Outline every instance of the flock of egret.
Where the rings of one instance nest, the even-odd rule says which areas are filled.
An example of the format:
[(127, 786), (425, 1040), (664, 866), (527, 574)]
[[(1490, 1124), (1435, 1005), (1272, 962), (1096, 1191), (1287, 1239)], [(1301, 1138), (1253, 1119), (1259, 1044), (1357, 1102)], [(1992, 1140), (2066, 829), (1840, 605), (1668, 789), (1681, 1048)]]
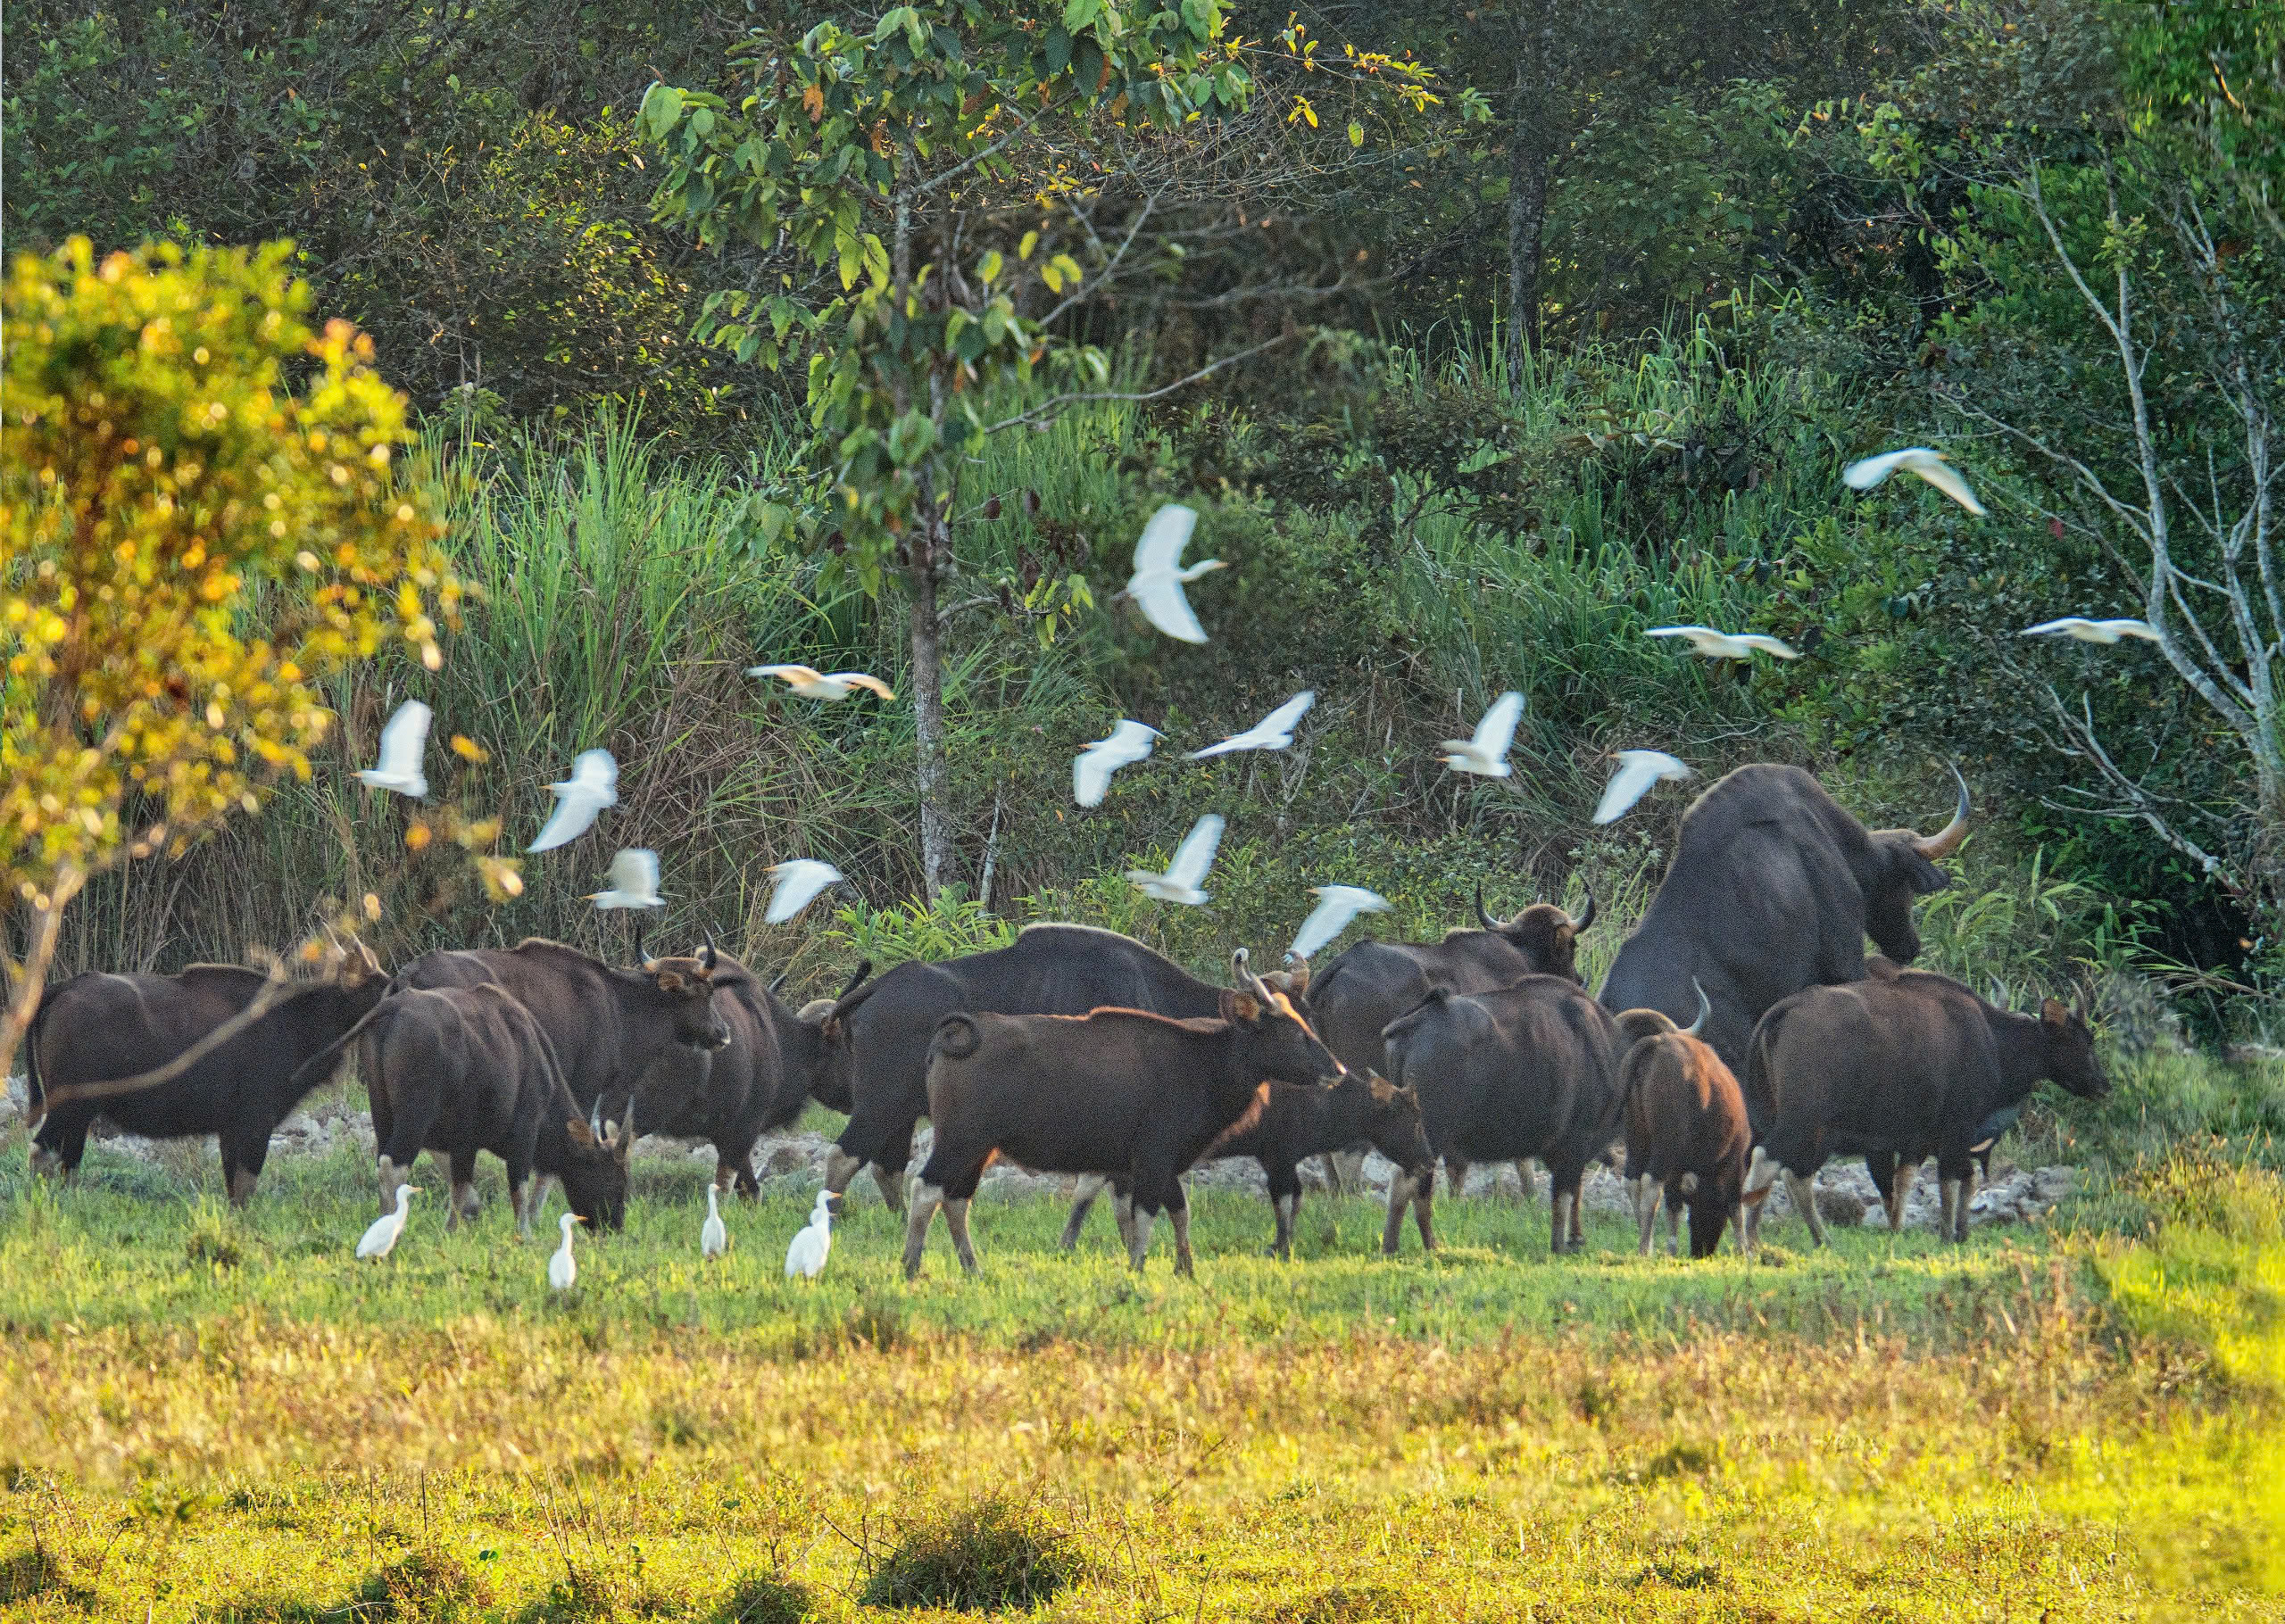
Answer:
[[(1195, 644), (1209, 641), (1184, 588), (1226, 564), (1219, 559), (1181, 564), (1198, 517), (1191, 508), (1167, 503), (1151, 516), (1136, 544), (1131, 577), (1114, 601), (1132, 601), (1152, 626), (1170, 638)], [(584, 835), (618, 799), (619, 764), (607, 750), (591, 749), (577, 755), (568, 780), (550, 785), (556, 805), (527, 852), (552, 850)], [(428, 792), (422, 762), (433, 713), (420, 700), (407, 700), (382, 728), (377, 766), (353, 775), (371, 787), (420, 800)], [(1204, 883), (1225, 832), (1226, 819), (1211, 812), (1198, 818), (1161, 872), (1130, 869), (1125, 877), (1147, 897), (1188, 907), (1208, 902)], [(1443, 741), (1441, 759), (1453, 772), (1497, 779), (1512, 775), (1508, 757), (1525, 705), (1523, 693), (1510, 690), (1494, 699), (1468, 738)], [(1164, 733), (1137, 720), (1121, 719), (1107, 737), (1086, 745), (1073, 762), (1073, 798), (1081, 808), (1101, 805), (1116, 773), (1149, 758)], [(1849, 488), (1866, 492), (1899, 472), (1913, 474), (1977, 517), (1988, 511), (1940, 452), (1912, 446), (1854, 462), (1841, 475)], [(1659, 783), (1695, 777), (1689, 765), (1663, 750), (1623, 750), (1592, 818), (1602, 825), (1622, 817)], [(1363, 887), (1334, 884), (1311, 888), (1319, 901), (1304, 921), (1289, 952), (1306, 958), (1330, 943), (1359, 915), (1389, 910), (1388, 900)], [(1683, 640), (1695, 653), (1711, 659), (1798, 659), (1797, 651), (1775, 636), (1691, 625), (1648, 627), (1649, 638)], [(623, 848), (611, 860), (608, 888), (586, 897), (601, 910), (661, 907), (657, 855), (645, 848)], [(778, 663), (749, 667), (748, 676), (781, 681), (794, 695), (834, 703), (862, 690), (893, 701), (891, 686), (866, 672), (821, 673), (807, 666)], [(1245, 751), (1286, 750), (1317, 696), (1307, 689), (1282, 703), (1254, 726), (1188, 754), (1193, 762)], [(843, 876), (828, 862), (799, 858), (772, 866), (769, 924), (788, 922)], [(2096, 644), (2115, 644), (2124, 638), (2159, 641), (2158, 630), (2142, 619), (2065, 617), (2027, 628), (2022, 635), (2061, 634)], [(788, 1247), (786, 1275), (815, 1278), (829, 1254), (831, 1214), (822, 1191), (810, 1220)], [(360, 1258), (386, 1258), (404, 1229), (416, 1186), (400, 1185), (395, 1209), (371, 1225), (356, 1249)], [(562, 1216), (562, 1246), (549, 1263), (550, 1285), (568, 1290), (577, 1277), (571, 1239), (576, 1215)], [(719, 1257), (729, 1243), (710, 1186), (701, 1255)]]

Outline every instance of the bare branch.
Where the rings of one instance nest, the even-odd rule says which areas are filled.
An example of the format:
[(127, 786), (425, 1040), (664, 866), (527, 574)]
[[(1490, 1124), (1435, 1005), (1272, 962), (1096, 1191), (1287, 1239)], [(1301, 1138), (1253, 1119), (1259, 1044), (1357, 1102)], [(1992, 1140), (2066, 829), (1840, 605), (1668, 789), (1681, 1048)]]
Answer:
[(1026, 423), (1046, 420), (1071, 405), (1109, 402), (1140, 402), (1159, 399), (1190, 386), (1226, 369), (1252, 358), (1289, 341), (1291, 335), (1282, 335), (1227, 356), (1158, 388), (1144, 392), (1071, 392), (1049, 397), (1034, 408), (988, 426), (985, 432), (989, 435)]
[[(2060, 727), (2077, 747), (2073, 752), (2092, 762), (2106, 783), (2127, 803), (2123, 808), (2106, 810), (2105, 816), (2140, 819), (2171, 847), (2198, 865), (2201, 872), (2241, 895), (2246, 891), (2241, 881), (2217, 858), (2188, 835), (2165, 811), (2161, 800), (2119, 767), (2099, 740), (2091, 714), (2090, 701), (2083, 695), (2081, 715), (2074, 717), (2051, 684), (2045, 690)], [(2057, 809), (2086, 810), (2065, 807)]]

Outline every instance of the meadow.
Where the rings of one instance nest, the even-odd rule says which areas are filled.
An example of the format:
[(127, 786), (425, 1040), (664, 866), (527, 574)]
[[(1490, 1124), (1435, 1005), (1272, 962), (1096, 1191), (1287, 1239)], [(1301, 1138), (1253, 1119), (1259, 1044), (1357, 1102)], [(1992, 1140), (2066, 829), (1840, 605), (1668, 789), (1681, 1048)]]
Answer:
[(1055, 1251), (1063, 1205), (1037, 1196), (978, 1200), (979, 1279), (961, 1279), (939, 1231), (920, 1281), (900, 1278), (901, 1224), (860, 1186), (819, 1282), (785, 1282), (780, 1260), (808, 1203), (799, 1173), (730, 1213), (733, 1253), (717, 1267), (696, 1256), (704, 1163), (644, 1156), (626, 1232), (581, 1239), (579, 1286), (549, 1293), (544, 1239), (515, 1240), (495, 1181), (480, 1221), (447, 1236), (432, 1205), (381, 1265), (349, 1256), (372, 1207), (369, 1170), (353, 1152), (277, 1160), (244, 1214), (220, 1205), (205, 1155), (142, 1163), (99, 1148), (73, 1187), (29, 1183), (18, 1136), (0, 1149), (0, 1364), (12, 1401), (0, 1416), (0, 1608), (13, 1620), (858, 1619), (1007, 1604), (1042, 1617), (1280, 1620), (2272, 1618), (2285, 1590), (2284, 1391), (2285, 1181), (2239, 1154), (2181, 1152), (2090, 1181), (2049, 1223), (1978, 1231), (1964, 1250), (1863, 1228), (1820, 1255), (1785, 1221), (1757, 1259), (1637, 1259), (1624, 1222), (1592, 1219), (1583, 1255), (1548, 1259), (1544, 1208), (1483, 1196), (1440, 1202), (1440, 1253), (1380, 1258), (1376, 1203), (1310, 1198), (1292, 1264), (1262, 1256), (1269, 1214), (1259, 1199), (1212, 1189), (1197, 1197), (1198, 1280), (1174, 1275), (1164, 1233), (1142, 1277), (1127, 1272), (1101, 1214), (1074, 1256)]

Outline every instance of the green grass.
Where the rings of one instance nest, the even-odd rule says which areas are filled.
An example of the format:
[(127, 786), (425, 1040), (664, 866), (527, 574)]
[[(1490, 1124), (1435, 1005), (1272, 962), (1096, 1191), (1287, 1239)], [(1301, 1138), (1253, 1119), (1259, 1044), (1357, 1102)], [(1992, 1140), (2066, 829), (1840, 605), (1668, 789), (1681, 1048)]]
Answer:
[[(349, 1256), (373, 1206), (352, 1157), (278, 1164), (245, 1214), (215, 1205), (203, 1154), (152, 1167), (96, 1150), (78, 1189), (28, 1189), (17, 1142), (0, 1157), (0, 1617), (21, 1620), (749, 1620), (952, 1617), (944, 1605), (1012, 1600), (1038, 1618), (1258, 1620), (2271, 1618), (2285, 1588), (2285, 1447), (2278, 1444), (2276, 1241), (2285, 1182), (2253, 1165), (2179, 1159), (2106, 1186), (2073, 1222), (1977, 1236), (1965, 1250), (1863, 1230), (1812, 1256), (1789, 1224), (1761, 1262), (1636, 1260), (1617, 1222), (1593, 1222), (1584, 1257), (1547, 1259), (1542, 1214), (1481, 1197), (1440, 1204), (1446, 1250), (1382, 1261), (1370, 1203), (1312, 1202), (1292, 1264), (1263, 1258), (1264, 1205), (1210, 1192), (1198, 1202), (1199, 1280), (1174, 1277), (1164, 1240), (1139, 1281), (1118, 1261), (1101, 1215), (1075, 1258), (1054, 1251), (1060, 1202), (980, 1200), (974, 1223), (986, 1272), (962, 1280), (938, 1239), (922, 1281), (901, 1281), (890, 1216), (867, 1194), (842, 1225), (823, 1280), (789, 1286), (778, 1263), (807, 1203), (790, 1179), (730, 1216), (736, 1247), (725, 1267), (699, 1267), (696, 1166), (644, 1161), (629, 1232), (583, 1241), (580, 1288), (547, 1293), (544, 1242), (517, 1243), (498, 1208), (449, 1239), (430, 1207), (384, 1264)], [(2133, 1201), (2154, 1242), (2083, 1227)]]

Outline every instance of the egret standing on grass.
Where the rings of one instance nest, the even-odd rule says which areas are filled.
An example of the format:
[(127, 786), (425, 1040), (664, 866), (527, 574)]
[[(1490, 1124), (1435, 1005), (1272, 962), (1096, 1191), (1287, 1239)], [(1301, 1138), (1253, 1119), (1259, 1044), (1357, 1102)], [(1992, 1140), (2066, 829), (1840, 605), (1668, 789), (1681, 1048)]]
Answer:
[(548, 1268), (548, 1280), (552, 1289), (561, 1292), (572, 1288), (577, 1278), (577, 1267), (573, 1254), (573, 1237), (575, 1226), (586, 1221), (575, 1214), (566, 1212), (559, 1220), (562, 1243), (560, 1249), (552, 1255)]
[(794, 1236), (789, 1246), (785, 1264), (785, 1278), (816, 1279), (826, 1264), (831, 1244), (831, 1192), (819, 1189), (808, 1224)]
[(1161, 733), (1137, 721), (1121, 719), (1107, 738), (1089, 743), (1073, 761), (1074, 793), (1077, 805), (1092, 808), (1101, 804), (1114, 772), (1149, 758)]
[(1469, 740), (1448, 739), (1442, 744), (1444, 764), (1452, 770), (1483, 776), (1508, 777), (1512, 770), (1506, 758), (1524, 708), (1524, 697), (1519, 692), (1509, 691), (1501, 694), (1489, 708)]
[(1648, 628), (1646, 635), (1655, 638), (1686, 638), (1693, 650), (1707, 659), (1749, 659), (1756, 651), (1769, 653), (1778, 659), (1791, 660), (1799, 657), (1796, 650), (1778, 638), (1762, 634), (1727, 634), (1707, 626), (1691, 625)]
[(1199, 818), (1181, 842), (1163, 874), (1139, 870), (1126, 871), (1125, 877), (1138, 889), (1154, 899), (1192, 906), (1203, 905), (1209, 898), (1200, 887), (1214, 859), (1226, 824), (1221, 816), (1209, 813)]
[(711, 1259), (720, 1255), (727, 1250), (727, 1239), (726, 1226), (719, 1214), (718, 1203), (719, 1187), (710, 1182), (707, 1188), (708, 1216), (702, 1228), (701, 1239), (702, 1258)]
[(1209, 572), (1227, 567), (1219, 559), (1207, 559), (1184, 568), (1178, 563), (1197, 520), (1196, 511), (1178, 504), (1167, 504), (1151, 517), (1136, 545), (1131, 578), (1119, 596), (1132, 599), (1154, 627), (1168, 636), (1191, 643), (1203, 643), (1209, 640), (1189, 603), (1183, 587)]
[(860, 688), (874, 692), (885, 700), (894, 700), (895, 693), (883, 680), (862, 672), (820, 673), (811, 667), (795, 664), (770, 664), (746, 668), (748, 676), (780, 679), (794, 694), (829, 701), (844, 700)]
[(767, 924), (781, 924), (790, 921), (827, 888), (843, 882), (843, 875), (832, 865), (814, 859), (794, 859), (772, 866), (766, 871), (775, 881), (771, 899), (764, 917)]
[(1987, 512), (1962, 477), (1950, 468), (1943, 453), (1924, 447), (1908, 447), (1859, 460), (1844, 468), (1842, 477), (1849, 487), (1861, 492), (1873, 489), (1898, 471), (1912, 473), (1952, 500), (1972, 514), (1982, 518)]
[(413, 699), (402, 704), (385, 725), (380, 734), (378, 763), (374, 768), (357, 770), (353, 775), (368, 786), (419, 799), (426, 796), (428, 788), (422, 767), (422, 758), (433, 713), (427, 704)]
[(1292, 744), (1294, 728), (1315, 703), (1315, 691), (1303, 691), (1278, 707), (1254, 727), (1191, 754), (1189, 759), (1197, 760), (1237, 751), (1285, 750)]
[(2020, 634), (2026, 636), (2060, 634), (2088, 642), (2113, 646), (2127, 636), (2156, 642), (2160, 637), (2156, 628), (2145, 619), (2134, 618), (2089, 619), (2076, 617), (2066, 617), (2027, 628)]
[(549, 786), (557, 799), (556, 806), (537, 838), (526, 849), (528, 854), (559, 848), (586, 833), (594, 824), (602, 810), (617, 803), (618, 765), (609, 750), (593, 748), (576, 758), (570, 779)]
[(411, 1197), (420, 1188), (401, 1182), (396, 1189), (396, 1206), (393, 1212), (386, 1214), (370, 1225), (357, 1246), (355, 1255), (360, 1260), (386, 1258), (401, 1235), (408, 1220)]
[(1649, 750), (1632, 750), (1617, 752), (1619, 767), (1609, 782), (1591, 820), (1596, 824), (1608, 824), (1625, 814), (1660, 780), (1683, 781), (1694, 776), (1694, 770), (1671, 754)]
[(1340, 935), (1359, 914), (1389, 911), (1392, 906), (1385, 899), (1367, 889), (1342, 884), (1311, 888), (1321, 901), (1303, 923), (1287, 955), (1288, 960), (1307, 959)]

